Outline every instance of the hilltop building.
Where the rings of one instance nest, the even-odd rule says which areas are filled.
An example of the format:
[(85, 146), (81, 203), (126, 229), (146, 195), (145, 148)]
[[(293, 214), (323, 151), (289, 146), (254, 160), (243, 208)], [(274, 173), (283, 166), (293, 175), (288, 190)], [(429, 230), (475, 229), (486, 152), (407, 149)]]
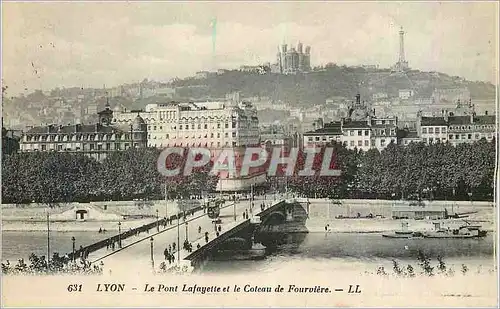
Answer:
[(272, 72), (276, 73), (287, 74), (295, 74), (301, 72), (308, 72), (311, 70), (310, 59), (311, 46), (306, 46), (303, 52), (303, 44), (299, 42), (296, 50), (293, 46), (288, 50), (287, 44), (283, 44), (281, 47), (281, 51), (278, 46), (277, 60), (276, 64), (272, 68)]

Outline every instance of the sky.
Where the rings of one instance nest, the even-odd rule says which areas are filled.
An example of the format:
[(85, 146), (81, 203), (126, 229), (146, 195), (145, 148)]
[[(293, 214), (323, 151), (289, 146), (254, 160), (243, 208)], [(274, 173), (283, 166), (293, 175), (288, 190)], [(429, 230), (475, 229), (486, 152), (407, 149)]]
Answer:
[[(389, 67), (397, 61), (399, 46), (398, 32), (401, 26), (405, 31), (405, 51), (410, 67), (425, 71), (438, 71), (471, 79), (496, 83), (498, 34), (498, 4), (494, 2), (297, 2), (116, 2), (109, 3), (87, 2), (74, 3), (56, 2), (37, 3), (2, 1), (2, 82), (9, 87), (9, 93), (31, 92), (36, 89), (49, 90), (56, 87), (110, 87), (125, 83), (136, 82), (145, 78), (162, 81), (194, 75), (196, 71), (238, 67), (276, 61), (278, 45), (284, 43), (296, 46), (299, 41), (311, 47), (311, 64), (315, 66), (332, 62), (343, 65), (377, 64), (381, 67)], [(211, 21), (216, 18), (215, 50), (213, 47)]]

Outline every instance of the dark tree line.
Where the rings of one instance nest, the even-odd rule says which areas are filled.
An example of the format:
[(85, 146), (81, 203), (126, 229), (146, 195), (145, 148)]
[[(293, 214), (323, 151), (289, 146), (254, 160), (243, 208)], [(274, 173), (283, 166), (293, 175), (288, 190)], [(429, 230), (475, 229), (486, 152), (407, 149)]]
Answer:
[[(315, 156), (313, 166), (315, 173), (311, 176), (299, 176), (298, 172), (303, 170), (307, 155), (300, 151), (293, 175), (284, 179), (284, 165), (279, 165), (277, 176), (268, 176), (267, 188), (287, 187), (294, 192), (311, 197), (326, 197), (334, 199), (349, 198), (473, 200), (493, 200), (495, 161), (495, 142), (481, 140), (472, 144), (464, 144), (454, 147), (449, 144), (425, 145), (421, 143), (413, 143), (405, 147), (391, 144), (381, 152), (375, 149), (365, 152), (346, 149), (342, 144), (332, 143), (333, 155), (329, 167), (341, 170), (341, 176), (323, 176), (319, 174), (325, 147)], [(129, 200), (138, 199), (164, 199), (165, 190), (169, 198), (187, 197), (216, 190), (218, 177), (210, 174), (211, 164), (194, 169), (190, 176), (181, 175), (166, 178), (158, 172), (157, 161), (161, 150), (153, 148), (142, 148), (113, 153), (100, 163), (84, 155), (53, 152), (16, 153), (6, 156), (2, 163), (2, 203), (27, 203), (34, 202), (52, 204), (75, 201)], [(183, 172), (186, 156), (170, 155), (167, 164), (170, 168), (178, 166)]]
[[(2, 203), (27, 203), (36, 202), (50, 205), (60, 203), (76, 201), (83, 202), (109, 200), (164, 199), (165, 188), (168, 198), (185, 197), (205, 191), (213, 191), (219, 178), (208, 173), (212, 167), (208, 164), (204, 167), (194, 168), (193, 173), (189, 176), (164, 177), (158, 172), (157, 163), (161, 150), (154, 148), (142, 148), (113, 153), (101, 162), (81, 154), (50, 152), (17, 153), (6, 156), (2, 163)], [(169, 163), (183, 168), (186, 156), (169, 156)]]
[[(365, 152), (347, 149), (340, 144), (334, 143), (329, 146), (334, 148), (331, 166), (340, 169), (342, 173), (340, 177), (331, 176), (327, 177), (319, 176), (324, 149), (315, 156), (314, 165), (315, 175), (306, 177), (298, 176), (298, 172), (302, 170), (305, 159), (305, 153), (300, 152), (294, 174), (287, 179), (288, 188), (295, 192), (311, 197), (348, 198), (410, 199), (470, 200), (493, 200), (495, 161), (495, 141), (488, 142), (484, 139), (471, 144), (465, 143), (455, 147), (447, 143), (427, 145), (420, 143), (412, 143), (407, 146), (391, 144), (385, 149), (380, 152), (375, 148)], [(270, 184), (283, 183), (284, 170), (280, 169), (279, 175), (267, 178)]]

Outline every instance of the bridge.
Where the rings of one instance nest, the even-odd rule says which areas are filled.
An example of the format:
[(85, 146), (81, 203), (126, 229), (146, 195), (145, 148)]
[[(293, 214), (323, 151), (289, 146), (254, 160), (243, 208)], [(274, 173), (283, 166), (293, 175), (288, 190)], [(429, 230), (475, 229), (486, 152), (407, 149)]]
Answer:
[[(292, 199), (279, 198), (275, 200), (266, 200), (257, 197), (253, 202), (249, 201), (232, 202), (222, 207), (219, 218), (221, 219), (221, 223), (214, 223), (203, 210), (199, 210), (191, 216), (184, 219), (179, 218), (170, 225), (160, 227), (156, 225), (147, 232), (129, 237), (121, 241), (122, 245), (114, 250), (110, 248), (102, 248), (90, 253), (86, 259), (92, 263), (101, 264), (105, 272), (129, 274), (135, 272), (140, 273), (146, 269), (150, 269), (155, 272), (160, 271), (160, 265), (163, 261), (164, 271), (188, 271), (197, 267), (216, 250), (223, 248), (232, 249), (250, 249), (254, 243), (261, 243), (266, 246), (271, 246), (275, 245), (275, 239), (271, 236), (277, 233), (298, 232), (306, 231), (304, 225), (307, 215), (303, 202)], [(170, 246), (170, 251), (176, 260), (170, 263), (165, 259), (164, 250)], [(193, 247), (190, 253), (180, 245), (187, 239)], [(173, 243), (177, 243), (174, 251)], [(220, 225), (221, 232), (217, 232)]]

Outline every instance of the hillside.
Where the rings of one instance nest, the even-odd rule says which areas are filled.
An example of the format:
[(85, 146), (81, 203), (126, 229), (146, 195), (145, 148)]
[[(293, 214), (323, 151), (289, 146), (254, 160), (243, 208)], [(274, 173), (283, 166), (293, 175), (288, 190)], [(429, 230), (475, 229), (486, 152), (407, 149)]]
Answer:
[(468, 87), (473, 99), (491, 99), (495, 97), (495, 87), (489, 83), (467, 81), (457, 76), (450, 76), (442, 73), (432, 72), (423, 72), (415, 70), (402, 74), (392, 73), (388, 70), (372, 70), (368, 71), (362, 68), (357, 68), (342, 66), (331, 65), (306, 74), (290, 75), (249, 73), (237, 71), (230, 71), (220, 75), (211, 76), (206, 79), (199, 79), (189, 78), (172, 82), (171, 86), (176, 88), (176, 95), (183, 97), (197, 98), (206, 97), (223, 97), (227, 93), (239, 90), (244, 97), (268, 97), (275, 101), (280, 100), (298, 106), (309, 106), (317, 104), (323, 104), (328, 97), (338, 96), (352, 98), (359, 92), (366, 99), (376, 92), (386, 92), (391, 96), (397, 96), (398, 89), (414, 89), (417, 97), (428, 98), (436, 88)]

